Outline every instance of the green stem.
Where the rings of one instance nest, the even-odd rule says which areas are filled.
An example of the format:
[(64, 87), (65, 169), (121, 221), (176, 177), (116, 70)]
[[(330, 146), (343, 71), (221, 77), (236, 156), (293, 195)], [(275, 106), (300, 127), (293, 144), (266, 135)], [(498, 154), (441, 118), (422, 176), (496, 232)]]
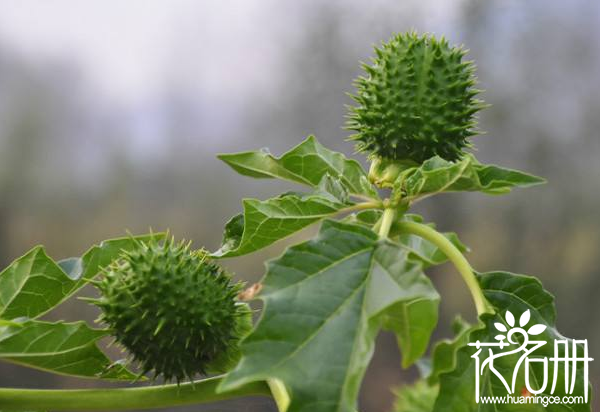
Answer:
[(288, 391), (282, 381), (278, 379), (268, 379), (267, 382), (273, 397), (277, 405), (279, 412), (286, 412), (291, 402)]
[(381, 220), (381, 224), (379, 228), (379, 239), (383, 239), (387, 238), (392, 224), (394, 220), (396, 213), (396, 209), (387, 207), (384, 211)]
[(372, 209), (378, 209), (382, 207), (382, 203), (379, 201), (372, 201), (370, 202), (364, 202), (353, 205), (339, 210), (337, 213), (351, 212)]
[(367, 202), (378, 202), (378, 200), (379, 199), (368, 196), (359, 194), (351, 193), (350, 192), (350, 197), (351, 197), (362, 200), (362, 201)]
[(101, 389), (57, 390), (22, 389), (0, 388), (0, 410), (24, 411), (22, 410), (83, 411), (129, 410), (161, 408), (218, 401), (245, 396), (271, 396), (271, 392), (266, 382), (257, 382), (245, 385), (235, 390), (222, 393), (217, 392), (217, 388), (223, 378), (215, 377), (192, 383), (176, 384), (135, 388)]
[(399, 227), (400, 231), (416, 235), (421, 237), (429, 241), (438, 247), (448, 258), (452, 262), (463, 278), (474, 300), (478, 315), (490, 312), (494, 312), (485, 298), (479, 284), (469, 263), (460, 250), (455, 247), (445, 236), (428, 226), (414, 222), (400, 222)]

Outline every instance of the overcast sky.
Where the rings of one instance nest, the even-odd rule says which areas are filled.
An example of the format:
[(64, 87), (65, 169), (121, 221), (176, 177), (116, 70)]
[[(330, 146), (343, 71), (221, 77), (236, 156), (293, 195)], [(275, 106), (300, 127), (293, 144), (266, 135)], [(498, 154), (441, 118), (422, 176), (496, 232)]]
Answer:
[[(0, 42), (29, 58), (39, 59), (62, 58), (73, 60), (82, 67), (85, 73), (111, 97), (134, 99), (143, 99), (156, 92), (160, 88), (167, 62), (178, 52), (172, 48), (180, 36), (186, 36), (188, 28), (196, 29), (198, 40), (205, 40), (215, 28), (212, 23), (219, 21), (230, 26), (228, 32), (233, 36), (247, 28), (249, 22), (256, 21), (255, 16), (260, 9), (256, 7), (256, 2), (239, 1), (232, 7), (223, 6), (215, 7), (216, 2), (206, 2), (200, 3), (188, 0), (153, 1), (145, 0), (74, 1), (70, 0), (36, 1), (0, 1)], [(205, 42), (203, 48), (207, 54), (218, 42)], [(225, 30), (220, 30), (221, 37)]]
[[(233, 90), (244, 95), (246, 88), (259, 87), (272, 80), (277, 68), (277, 57), (287, 42), (294, 42), (303, 28), (289, 22), (300, 22), (303, 12), (319, 2), (313, 1), (299, 3), (268, 0), (210, 1), (180, 0), (114, 0), (92, 1), (68, 0), (0, 0), (0, 44), (11, 49), (26, 58), (35, 60), (64, 59), (76, 63), (102, 96), (128, 103), (139, 103), (160, 93), (165, 87), (164, 81), (175, 72), (185, 81), (202, 88), (202, 94), (216, 96)], [(427, 4), (429, 20), (447, 21), (458, 0), (430, 0), (425, 2), (417, 1), (409, 7)], [(356, 7), (389, 7), (390, 1), (380, 0), (371, 2), (368, 6), (344, 4), (345, 9)], [(241, 64), (246, 70), (246, 77), (224, 75), (230, 70), (238, 71)], [(197, 65), (202, 65), (202, 78), (188, 79), (198, 72)]]

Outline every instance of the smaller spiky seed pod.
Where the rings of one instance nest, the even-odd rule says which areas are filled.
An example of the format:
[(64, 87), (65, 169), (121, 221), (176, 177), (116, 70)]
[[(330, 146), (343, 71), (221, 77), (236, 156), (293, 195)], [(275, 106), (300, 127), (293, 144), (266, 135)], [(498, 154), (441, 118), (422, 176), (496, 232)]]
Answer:
[(476, 88), (475, 68), (472, 62), (462, 60), (467, 51), (457, 47), (451, 47), (445, 39), (437, 40), (433, 36), (408, 33), (395, 36), (375, 50), (376, 54), (371, 65), (363, 64), (366, 74), (355, 81), (358, 93), (352, 98), (359, 104), (349, 110), (347, 128), (356, 132), (350, 139), (357, 141), (357, 150), (377, 157), (394, 160), (410, 160), (420, 163), (436, 155), (451, 161), (462, 157), (464, 149), (470, 146), (468, 138), (476, 134), (476, 121), (474, 115), (487, 105), (474, 97), (481, 91)]
[(204, 252), (192, 252), (189, 243), (176, 243), (171, 239), (163, 242), (152, 240), (147, 243), (141, 242), (135, 250), (124, 253), (105, 270), (98, 286), (102, 295), (97, 304), (102, 310), (100, 319), (112, 328), (117, 342), (124, 346), (139, 364), (144, 374), (153, 371), (155, 377), (162, 375), (167, 381), (175, 379), (177, 382), (211, 370), (214, 363), (223, 363), (228, 354), (237, 351), (238, 342), (246, 331), (245, 322), (249, 314), (247, 305), (235, 301), (242, 285), (232, 283), (231, 278), (221, 267), (209, 260)]

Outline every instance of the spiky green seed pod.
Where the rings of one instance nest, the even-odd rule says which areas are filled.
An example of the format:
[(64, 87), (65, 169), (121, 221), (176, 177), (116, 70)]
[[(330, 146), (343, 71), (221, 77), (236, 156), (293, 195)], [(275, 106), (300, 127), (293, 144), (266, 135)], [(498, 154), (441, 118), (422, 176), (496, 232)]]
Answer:
[(476, 88), (475, 68), (472, 62), (463, 60), (466, 51), (457, 47), (451, 47), (445, 39), (437, 40), (432, 36), (408, 33), (395, 36), (375, 50), (376, 54), (371, 65), (363, 64), (366, 74), (356, 79), (357, 94), (352, 96), (358, 105), (350, 108), (347, 127), (357, 133), (350, 138), (357, 141), (357, 150), (378, 157), (394, 160), (410, 160), (420, 163), (436, 155), (451, 161), (462, 157), (464, 149), (470, 146), (468, 138), (477, 134), (475, 114), (486, 105), (474, 97), (481, 91)]
[(111, 327), (117, 341), (125, 347), (139, 364), (144, 373), (152, 371), (155, 376), (162, 376), (167, 380), (180, 381), (213, 370), (216, 363), (225, 363), (230, 354), (236, 352), (239, 340), (246, 331), (249, 312), (246, 305), (235, 300), (242, 286), (233, 283), (230, 276), (219, 266), (208, 259), (205, 253), (191, 251), (188, 243), (175, 243), (172, 239), (163, 242), (153, 241), (142, 243), (133, 251), (125, 253), (105, 270), (98, 286), (102, 296), (96, 304), (103, 310), (99, 319)]

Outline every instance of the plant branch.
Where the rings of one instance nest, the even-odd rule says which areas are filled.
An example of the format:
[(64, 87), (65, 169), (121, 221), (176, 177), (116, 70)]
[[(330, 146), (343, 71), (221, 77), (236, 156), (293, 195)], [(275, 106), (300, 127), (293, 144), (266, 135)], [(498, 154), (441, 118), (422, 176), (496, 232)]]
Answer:
[(176, 384), (135, 388), (99, 389), (58, 390), (24, 389), (0, 388), (0, 410), (24, 411), (29, 410), (76, 411), (136, 410), (141, 409), (161, 408), (218, 401), (245, 396), (271, 396), (271, 392), (266, 382), (256, 382), (245, 385), (235, 390), (221, 393), (216, 390), (224, 377), (215, 377), (192, 383)]
[(362, 200), (366, 202), (377, 202), (378, 200), (379, 199), (368, 196), (359, 194), (351, 193), (350, 192), (350, 197), (354, 197), (354, 198)]
[(381, 223), (379, 227), (379, 239), (383, 239), (387, 238), (392, 224), (396, 214), (396, 209), (389, 207), (384, 210), (381, 220)]
[(399, 229), (403, 232), (413, 234), (421, 237), (429, 241), (438, 247), (448, 258), (452, 262), (463, 278), (474, 300), (478, 315), (493, 311), (483, 294), (479, 284), (469, 263), (460, 250), (453, 245), (445, 236), (430, 227), (420, 223), (403, 221), (399, 223)]
[(373, 201), (369, 202), (364, 202), (353, 205), (339, 210), (337, 213), (350, 212), (365, 210), (372, 209), (380, 209), (382, 206), (382, 202), (378, 201)]

